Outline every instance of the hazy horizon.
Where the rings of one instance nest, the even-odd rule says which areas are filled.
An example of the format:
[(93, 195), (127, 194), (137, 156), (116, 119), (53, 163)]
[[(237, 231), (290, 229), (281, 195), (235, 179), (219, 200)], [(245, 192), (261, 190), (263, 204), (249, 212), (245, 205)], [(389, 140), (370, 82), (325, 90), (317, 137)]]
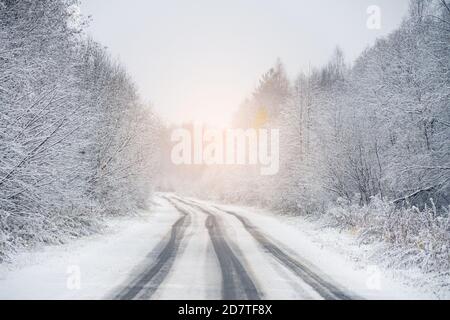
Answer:
[[(407, 10), (408, 0), (388, 1), (347, 0), (339, 3), (330, 0), (310, 1), (234, 1), (220, 2), (203, 1), (189, 2), (174, 0), (162, 2), (135, 0), (130, 1), (110, 0), (82, 1), (81, 10), (83, 14), (93, 16), (88, 31), (95, 39), (109, 48), (110, 53), (125, 65), (138, 86), (141, 96), (154, 105), (155, 109), (166, 121), (175, 122), (194, 120), (221, 125), (257, 85), (260, 75), (266, 71), (280, 58), (285, 66), (290, 78), (294, 78), (300, 71), (325, 64), (336, 46), (342, 47), (348, 62), (352, 62), (366, 47), (374, 43), (376, 38), (387, 35), (399, 25)], [(381, 30), (371, 30), (366, 27), (368, 16), (367, 9), (372, 4), (381, 8)]]

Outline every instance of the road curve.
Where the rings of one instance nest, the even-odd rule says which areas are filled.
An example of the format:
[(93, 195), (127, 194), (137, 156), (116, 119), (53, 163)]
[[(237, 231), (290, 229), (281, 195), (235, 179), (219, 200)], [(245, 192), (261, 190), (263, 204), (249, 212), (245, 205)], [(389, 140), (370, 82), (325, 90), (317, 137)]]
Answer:
[[(206, 257), (214, 263), (205, 268), (203, 263), (191, 265), (185, 270), (202, 270), (198, 279), (203, 279), (203, 272), (208, 273), (210, 269), (216, 276), (202, 284), (201, 289), (209, 287), (215, 294), (225, 300), (259, 300), (272, 295), (274, 289), (285, 288), (283, 292), (292, 292), (301, 298), (315, 297), (330, 300), (342, 300), (361, 299), (345, 289), (340, 287), (297, 254), (271, 238), (260, 230), (244, 215), (212, 205), (206, 205), (200, 202), (175, 196), (163, 196), (181, 215), (164, 238), (148, 256), (145, 262), (135, 271), (138, 275), (130, 278), (112, 298), (121, 300), (144, 299), (151, 299), (157, 290), (160, 297), (170, 297), (172, 288), (190, 287), (183, 273), (179, 276), (180, 266), (186, 266), (186, 261), (194, 261), (192, 253), (204, 252), (204, 246), (211, 245)], [(233, 225), (232, 229), (240, 239), (249, 239), (239, 243), (231, 240), (228, 228)], [(198, 235), (202, 234), (200, 242), (192, 240), (192, 234)], [(200, 224), (196, 223), (198, 215), (202, 216), (206, 219)], [(254, 280), (271, 279), (268, 283)], [(280, 276), (280, 270), (285, 270), (285, 274)], [(188, 249), (191, 253), (185, 256)], [(173, 272), (179, 275), (175, 278)], [(175, 271), (174, 265), (178, 266)]]
[[(246, 218), (234, 212), (228, 210), (224, 210), (214, 205), (214, 209), (233, 216), (239, 220), (251, 236), (269, 253), (280, 263), (290, 270), (316, 291), (321, 297), (327, 300), (345, 300), (360, 299), (352, 294), (347, 293), (329, 280), (319, 275), (308, 267), (297, 258), (287, 253), (287, 250), (276, 244), (260, 231)], [(184, 200), (183, 202), (199, 209), (200, 210), (208, 211), (203, 205), (197, 202)]]
[[(219, 218), (209, 211), (203, 208), (196, 208), (207, 215), (205, 226), (207, 229), (216, 255), (220, 265), (222, 277), (222, 298), (225, 300), (260, 300), (261, 296), (254, 282), (243, 264), (230, 247), (222, 229)], [(173, 198), (183, 204), (193, 207), (191, 204), (179, 198)]]

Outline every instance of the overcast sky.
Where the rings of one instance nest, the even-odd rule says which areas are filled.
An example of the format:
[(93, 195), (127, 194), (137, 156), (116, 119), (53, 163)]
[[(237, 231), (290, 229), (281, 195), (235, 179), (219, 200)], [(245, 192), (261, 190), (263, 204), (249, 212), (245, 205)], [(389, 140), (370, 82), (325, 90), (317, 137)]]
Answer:
[[(257, 84), (259, 76), (273, 65), (278, 57), (282, 60), (291, 78), (309, 65), (318, 66), (325, 64), (337, 44), (346, 52), (347, 61), (353, 61), (366, 46), (372, 44), (376, 38), (387, 34), (399, 25), (407, 10), (408, 0), (204, 0), (84, 0), (81, 7), (83, 14), (93, 16), (89, 33), (109, 49), (111, 54), (125, 64), (138, 86), (143, 98), (152, 102), (163, 118), (170, 121), (201, 120), (218, 123), (224, 120), (252, 91)], [(381, 10), (381, 30), (371, 30), (367, 28), (367, 8), (371, 5), (378, 5)]]

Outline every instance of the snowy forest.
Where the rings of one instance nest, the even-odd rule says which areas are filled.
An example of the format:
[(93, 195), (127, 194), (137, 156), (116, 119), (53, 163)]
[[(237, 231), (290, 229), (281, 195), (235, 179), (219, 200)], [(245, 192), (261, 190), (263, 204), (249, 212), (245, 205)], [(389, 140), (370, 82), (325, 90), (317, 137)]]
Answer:
[(28, 247), (38, 243), (59, 243), (71, 238), (96, 232), (101, 226), (100, 221), (104, 216), (126, 214), (146, 207), (150, 197), (153, 179), (158, 161), (157, 142), (160, 124), (150, 107), (141, 101), (134, 85), (124, 68), (110, 56), (100, 44), (86, 37), (83, 32), (86, 21), (76, 11), (76, 0), (47, 0), (43, 1), (23, 0), (1, 0), (0, 5), (0, 263), (18, 248)]
[(409, 12), (398, 29), (368, 48), (354, 61), (347, 61), (344, 51), (337, 47), (326, 66), (302, 71), (295, 80), (290, 80), (281, 60), (261, 77), (259, 84), (234, 114), (232, 128), (276, 128), (280, 130), (280, 172), (273, 176), (261, 176), (257, 167), (239, 166), (213, 166), (175, 167), (170, 161), (170, 134), (174, 126), (162, 122), (150, 103), (144, 102), (126, 69), (99, 43), (87, 36), (85, 30), (89, 22), (76, 9), (77, 0), (0, 0), (0, 263), (7, 261), (19, 249), (41, 244), (56, 244), (100, 231), (106, 217), (133, 214), (150, 206), (152, 192), (158, 190), (272, 209), (280, 214), (322, 219), (335, 228), (355, 231), (362, 243), (385, 242), (393, 249), (383, 253), (399, 266), (417, 265), (424, 270), (449, 272), (450, 268), (450, 5), (447, 0), (411, 0)]
[(356, 231), (362, 242), (386, 241), (393, 249), (385, 254), (397, 265), (406, 266), (415, 265), (427, 270), (450, 271), (450, 5), (444, 0), (413, 0), (410, 4), (409, 13), (397, 30), (365, 50), (354, 63), (348, 63), (342, 50), (337, 47), (327, 66), (301, 72), (294, 81), (289, 81), (281, 61), (261, 77), (259, 85), (234, 116), (233, 126), (237, 128), (280, 128), (280, 173), (272, 177), (263, 177), (252, 167), (198, 167), (195, 173), (185, 168), (178, 168), (177, 175), (183, 175), (182, 181), (175, 178), (166, 187), (200, 197), (207, 195), (217, 199), (272, 208), (283, 214), (313, 216), (324, 219), (330, 225)]

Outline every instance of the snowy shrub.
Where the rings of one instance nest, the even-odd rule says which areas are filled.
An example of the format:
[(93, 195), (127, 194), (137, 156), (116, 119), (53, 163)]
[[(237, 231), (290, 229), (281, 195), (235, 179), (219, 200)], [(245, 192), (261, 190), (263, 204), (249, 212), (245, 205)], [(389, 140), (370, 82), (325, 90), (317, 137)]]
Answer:
[(445, 208), (438, 212), (431, 198), (430, 205), (421, 210), (416, 207), (409, 205), (402, 207), (397, 207), (393, 203), (385, 202), (375, 196), (368, 205), (363, 206), (341, 203), (327, 210), (325, 217), (331, 221), (333, 225), (345, 229), (350, 229), (358, 233), (360, 241), (365, 244), (377, 242), (387, 243), (388, 250), (384, 249), (379, 258), (383, 258), (388, 264), (392, 264), (398, 267), (410, 267), (417, 266), (426, 271), (437, 271), (448, 272), (450, 268), (450, 208)]

